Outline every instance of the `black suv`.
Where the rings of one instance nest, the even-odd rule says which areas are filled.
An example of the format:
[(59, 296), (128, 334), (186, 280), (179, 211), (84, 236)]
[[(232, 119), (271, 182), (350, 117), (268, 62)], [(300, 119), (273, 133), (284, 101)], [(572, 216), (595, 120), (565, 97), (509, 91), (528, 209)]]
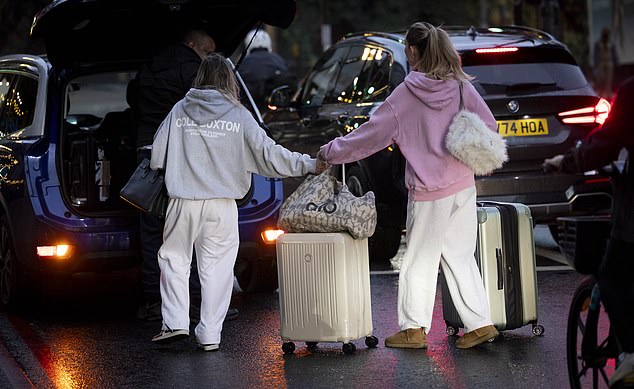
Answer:
[[(608, 212), (611, 202), (609, 180), (592, 172), (574, 175), (544, 174), (541, 167), (543, 159), (565, 151), (603, 122), (609, 113), (610, 104), (598, 96), (589, 84), (566, 46), (545, 32), (525, 27), (512, 26), (482, 29), (463, 27), (444, 27), (461, 55), (464, 70), (475, 78), (472, 82), (489, 106), (498, 122), (498, 131), (507, 141), (510, 160), (503, 168), (486, 177), (477, 177), (478, 199), (517, 202), (529, 205), (535, 222), (555, 226), (556, 216)], [(409, 70), (404, 51), (404, 33), (365, 32), (348, 35), (325, 52), (305, 78), (297, 93), (291, 99), (283, 88), (273, 92), (269, 99), (274, 109), (265, 115), (265, 121), (278, 141), (290, 148), (315, 155), (319, 146), (336, 137), (352, 131), (365, 121), (403, 79)], [(395, 145), (347, 167), (346, 181), (351, 190), (358, 194), (371, 190), (377, 195), (378, 227), (370, 242), (371, 257), (379, 259), (392, 257), (397, 251), (405, 219), (406, 192), (403, 184), (404, 160)], [(293, 182), (285, 190), (293, 190)]]

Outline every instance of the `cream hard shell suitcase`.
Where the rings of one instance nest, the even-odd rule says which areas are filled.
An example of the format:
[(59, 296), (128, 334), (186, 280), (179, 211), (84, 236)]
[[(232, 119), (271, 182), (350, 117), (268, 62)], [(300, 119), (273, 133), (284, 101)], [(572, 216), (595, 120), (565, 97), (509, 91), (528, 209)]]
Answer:
[(378, 339), (372, 335), (372, 316), (371, 311), (369, 265), (367, 239), (354, 240), (348, 233), (285, 233), (276, 242), (280, 305), (282, 349), (287, 353), (292, 353), (295, 349), (294, 341), (304, 341), (310, 349), (320, 342), (343, 342), (343, 351), (348, 354), (355, 352), (356, 346), (349, 341), (365, 337), (367, 347), (375, 347), (378, 343)]
[[(538, 301), (532, 216), (528, 207), (520, 203), (489, 202), (478, 202), (478, 238), (475, 258), (482, 276), (491, 314), (491, 320), (498, 330), (510, 330), (530, 324), (535, 335), (542, 335), (545, 328), (537, 323), (537, 305)], [(447, 325), (447, 333), (452, 336), (463, 326), (451, 299), (447, 286), (442, 278), (443, 315)]]

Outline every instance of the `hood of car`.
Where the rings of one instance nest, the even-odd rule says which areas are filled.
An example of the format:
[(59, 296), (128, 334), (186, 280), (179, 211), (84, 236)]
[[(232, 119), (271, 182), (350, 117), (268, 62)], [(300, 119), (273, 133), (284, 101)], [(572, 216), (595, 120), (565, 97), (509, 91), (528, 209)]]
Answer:
[(217, 51), (229, 56), (234, 52), (250, 29), (260, 22), (282, 28), (288, 27), (294, 18), (296, 5), (295, 0), (222, 0), (218, 1), (204, 0), (55, 0), (35, 15), (30, 34), (32, 39), (44, 39), (48, 58), (54, 66), (62, 64), (85, 64), (109, 62), (145, 60), (169, 43), (180, 40), (188, 29), (195, 28), (207, 31), (216, 41)]

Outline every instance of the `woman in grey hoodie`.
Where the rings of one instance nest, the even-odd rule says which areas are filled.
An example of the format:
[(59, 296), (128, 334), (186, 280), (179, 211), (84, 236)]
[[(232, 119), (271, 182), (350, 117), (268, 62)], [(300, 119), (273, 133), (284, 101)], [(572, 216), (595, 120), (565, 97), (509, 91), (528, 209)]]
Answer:
[(165, 181), (170, 199), (165, 220), (164, 241), (158, 253), (158, 260), (161, 271), (160, 286), (163, 322), (161, 332), (152, 338), (152, 342), (161, 342), (189, 336), (189, 304), (188, 280), (193, 246), (196, 251), (202, 296), (200, 321), (194, 330), (199, 346), (206, 351), (218, 350), (223, 320), (229, 306), (233, 282), (233, 269), (239, 245), (237, 208), (235, 200), (243, 197), (249, 189), (251, 173), (280, 178), (321, 172), (326, 166), (305, 154), (292, 152), (275, 143), (258, 124), (249, 111), (238, 100), (239, 89), (232, 68), (221, 54), (211, 54), (202, 61), (192, 88), (173, 108), (160, 126), (154, 138), (151, 161), (152, 169), (165, 169)]

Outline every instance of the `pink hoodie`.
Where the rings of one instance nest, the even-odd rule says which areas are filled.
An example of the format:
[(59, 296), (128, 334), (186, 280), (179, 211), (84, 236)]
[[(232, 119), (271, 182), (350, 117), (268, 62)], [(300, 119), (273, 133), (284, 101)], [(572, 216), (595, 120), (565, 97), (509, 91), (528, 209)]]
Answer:
[[(353, 162), (367, 157), (393, 144), (397, 144), (406, 161), (405, 184), (409, 191), (409, 198), (418, 201), (429, 201), (438, 199), (454, 194), (475, 184), (473, 171), (450, 155), (443, 141), (451, 121), (459, 109), (459, 89), (457, 80), (440, 81), (427, 78), (422, 72), (412, 71), (375, 112), (371, 115), (370, 120), (346, 136), (334, 139), (320, 149), (322, 154), (330, 164), (339, 164)], [(466, 109), (478, 115), (492, 131), (497, 131), (497, 124), (489, 108), (472, 85), (467, 82), (463, 88), (463, 101)]]

